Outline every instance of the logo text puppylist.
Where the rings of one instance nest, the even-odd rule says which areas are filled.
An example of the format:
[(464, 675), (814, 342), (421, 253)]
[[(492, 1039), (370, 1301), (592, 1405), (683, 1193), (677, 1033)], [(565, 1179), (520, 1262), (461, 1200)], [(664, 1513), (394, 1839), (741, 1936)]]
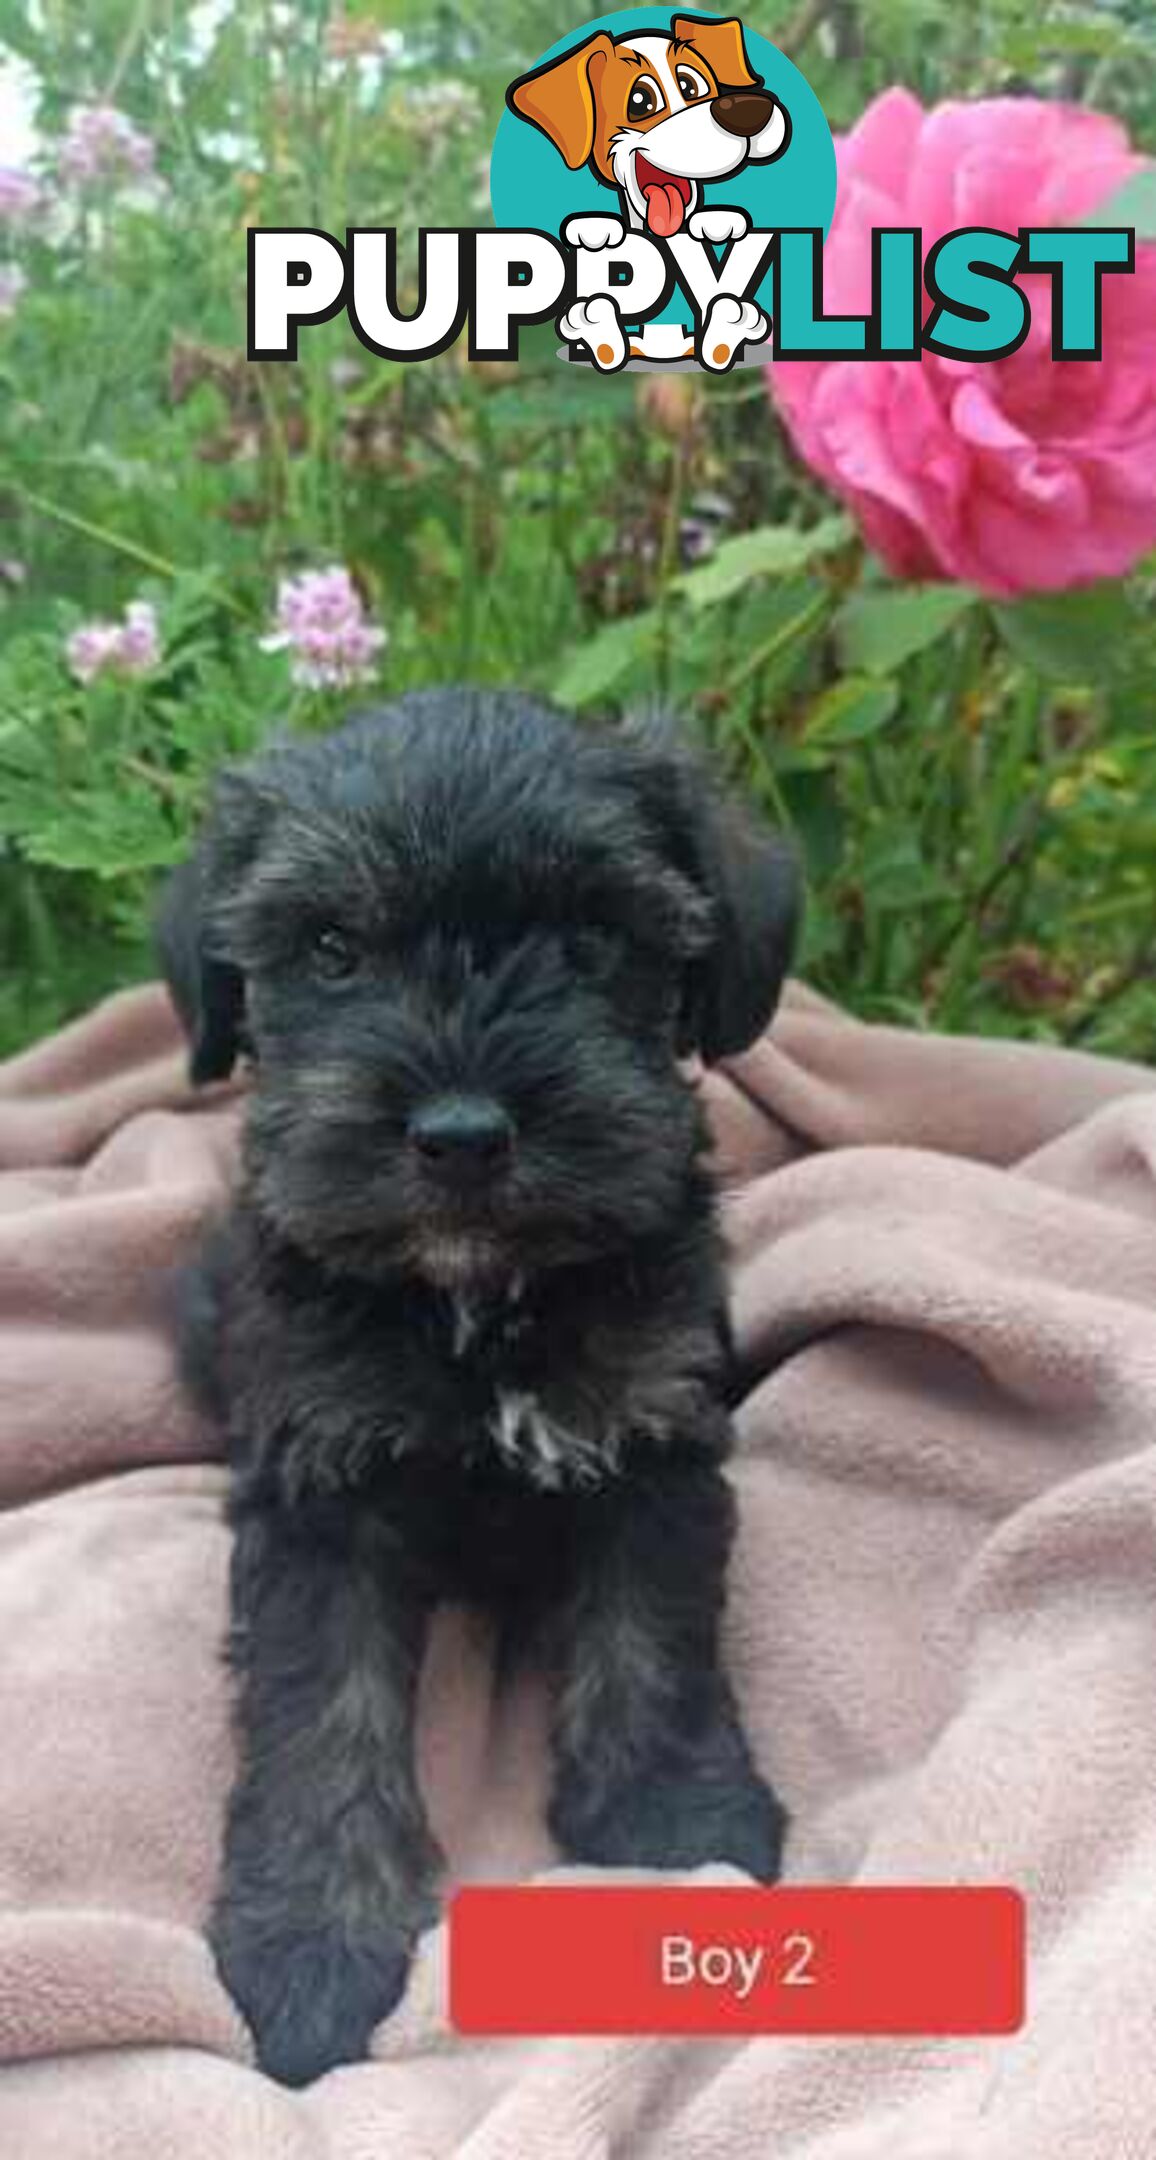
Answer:
[[(249, 359), (295, 360), (299, 327), (329, 320), (344, 308), (361, 343), (391, 361), (431, 359), (467, 332), (471, 359), (517, 359), (520, 327), (554, 320), (565, 357), (610, 374), (628, 365), (691, 365), (721, 375), (738, 363), (773, 358), (917, 359), (923, 349), (960, 360), (997, 360), (1016, 350), (1030, 329), (1030, 300), (1018, 281), (1025, 274), (1051, 279), (1054, 361), (1100, 358), (1102, 276), (1134, 269), (1135, 231), (1124, 227), (967, 227), (945, 234), (925, 254), (919, 227), (876, 228), (871, 236), (870, 309), (861, 315), (824, 315), (821, 253), (834, 209), (837, 167), (829, 129), (815, 95), (793, 63), (736, 19), (641, 8), (607, 14), (553, 49), (509, 87), (490, 167), (495, 228), (425, 228), (416, 234), (417, 305), (404, 314), (398, 307), (398, 234), (394, 228), (348, 228), (344, 241), (314, 228), (249, 229)], [(524, 224), (527, 203), (542, 222)]]

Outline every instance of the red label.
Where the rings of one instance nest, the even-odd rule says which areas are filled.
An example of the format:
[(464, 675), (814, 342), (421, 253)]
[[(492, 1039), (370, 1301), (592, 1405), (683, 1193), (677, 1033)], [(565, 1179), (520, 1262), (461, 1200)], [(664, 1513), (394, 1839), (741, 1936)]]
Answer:
[(450, 2012), (457, 2030), (481, 2034), (745, 2033), (955, 2035), (1014, 2033), (1023, 2023), (1025, 1998), (1025, 1919), (1022, 1895), (1010, 1888), (651, 1887), (482, 1886), (460, 1889), (450, 1907)]

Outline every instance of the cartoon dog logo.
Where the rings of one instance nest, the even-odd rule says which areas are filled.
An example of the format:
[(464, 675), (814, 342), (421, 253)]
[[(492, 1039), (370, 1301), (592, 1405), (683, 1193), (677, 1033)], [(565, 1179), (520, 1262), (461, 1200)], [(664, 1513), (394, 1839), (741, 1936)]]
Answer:
[[(745, 210), (703, 201), (706, 185), (732, 178), (750, 162), (768, 163), (782, 156), (792, 137), (789, 114), (750, 67), (739, 20), (674, 15), (668, 35), (649, 30), (613, 37), (603, 31), (514, 81), (506, 94), (510, 110), (545, 133), (573, 172), (586, 165), (603, 185), (618, 192), (621, 217), (573, 217), (566, 222), (565, 238), (580, 246), (611, 249), (622, 244), (624, 225), (663, 241), (685, 230), (694, 239), (722, 246), (750, 229)], [(720, 319), (706, 326), (704, 342), (712, 353), (725, 349), (728, 363), (739, 344), (768, 335), (767, 322), (755, 305), (722, 295), (714, 305)], [(693, 355), (695, 342), (682, 325), (653, 324), (629, 342), (632, 355), (668, 361)], [(573, 342), (587, 343), (598, 358), (598, 342), (612, 332), (604, 296), (571, 309), (559, 328)], [(614, 339), (614, 365), (622, 359)]]

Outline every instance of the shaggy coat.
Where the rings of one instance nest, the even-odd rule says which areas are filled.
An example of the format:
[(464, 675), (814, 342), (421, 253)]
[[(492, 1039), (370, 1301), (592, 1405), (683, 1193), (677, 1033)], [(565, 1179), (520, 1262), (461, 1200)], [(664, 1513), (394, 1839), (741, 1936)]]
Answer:
[(686, 1063), (740, 1052), (768, 1023), (792, 945), (796, 878), (784, 849), (720, 802), (684, 750), (647, 727), (596, 733), (514, 695), (447, 691), (410, 696), (324, 737), (282, 743), (220, 779), (196, 855), (169, 882), (158, 940), (199, 1083), (223, 1079), (243, 1054), (252, 1066), (238, 1191), (181, 1286), (180, 1328), (185, 1375), (228, 1436), (234, 1547), (230, 1649), (240, 1757), (210, 1938), (269, 2071), (294, 2084), (365, 2053), (373, 2028), (399, 1999), (416, 1935), (436, 1917), (439, 1858), (414, 1776), (414, 1697), (431, 1611), (441, 1599), (476, 1600), (493, 1618), (498, 1661), (542, 1659), (556, 1682), (551, 1830), (568, 1856), (605, 1865), (684, 1868), (725, 1860), (768, 1880), (778, 1869), (783, 1811), (753, 1767), (718, 1652), (733, 1503), (722, 1467), (729, 1440), (724, 1284), (702, 1116)]

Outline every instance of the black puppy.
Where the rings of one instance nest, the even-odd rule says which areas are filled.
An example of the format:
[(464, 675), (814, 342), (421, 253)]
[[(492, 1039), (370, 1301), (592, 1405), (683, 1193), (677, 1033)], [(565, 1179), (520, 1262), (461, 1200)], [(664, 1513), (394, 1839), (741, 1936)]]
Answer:
[(241, 1758), (210, 1938), (268, 2070), (294, 2084), (364, 2053), (373, 2027), (400, 1997), (415, 1936), (433, 1919), (439, 1859), (414, 1778), (414, 1695), (430, 1611), (443, 1598), (478, 1600), (494, 1614), (500, 1660), (533, 1650), (557, 1676), (551, 1828), (564, 1852), (587, 1863), (682, 1868), (726, 1860), (765, 1880), (776, 1875), (784, 1814), (753, 1766), (719, 1657), (719, 1624), (735, 1509), (721, 1466), (728, 1446), (724, 1289), (701, 1110), (679, 1060), (740, 1052), (770, 1019), (793, 940), (796, 878), (785, 850), (718, 803), (686, 754), (642, 730), (595, 733), (514, 695), (452, 691), (410, 696), (327, 737), (281, 744), (221, 780), (198, 853), (172, 880), (160, 914), (160, 946), (199, 1082), (224, 1078), (242, 1051), (254, 1060), (239, 1192), (191, 1273), (182, 1317), (186, 1373), (226, 1431), (232, 1470), (232, 1633)]

